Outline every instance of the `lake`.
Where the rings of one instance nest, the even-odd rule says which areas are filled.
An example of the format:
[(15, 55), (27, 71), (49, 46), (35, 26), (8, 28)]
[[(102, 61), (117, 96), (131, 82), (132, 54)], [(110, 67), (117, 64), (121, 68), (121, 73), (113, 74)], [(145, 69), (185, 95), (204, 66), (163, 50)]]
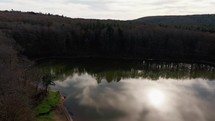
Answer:
[(65, 105), (74, 120), (75, 121), (215, 121), (215, 114), (214, 116), (215, 109), (215, 68), (204, 64), (179, 63), (163, 62), (139, 61), (134, 62), (128, 61), (87, 61), (81, 60), (83, 61), (51, 62), (47, 62), (40, 65), (43, 72), (49, 72), (56, 75), (55, 86), (50, 86), (54, 90), (59, 90), (62, 94), (66, 96)]

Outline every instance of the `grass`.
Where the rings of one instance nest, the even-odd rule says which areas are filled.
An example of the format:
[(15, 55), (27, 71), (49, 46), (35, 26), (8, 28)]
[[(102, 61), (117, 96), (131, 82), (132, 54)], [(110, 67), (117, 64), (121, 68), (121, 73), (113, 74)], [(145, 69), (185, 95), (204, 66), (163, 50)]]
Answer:
[(52, 121), (53, 113), (51, 111), (56, 107), (59, 102), (60, 98), (60, 96), (59, 92), (53, 91), (49, 91), (48, 94), (35, 109), (35, 114), (37, 117), (37, 121)]

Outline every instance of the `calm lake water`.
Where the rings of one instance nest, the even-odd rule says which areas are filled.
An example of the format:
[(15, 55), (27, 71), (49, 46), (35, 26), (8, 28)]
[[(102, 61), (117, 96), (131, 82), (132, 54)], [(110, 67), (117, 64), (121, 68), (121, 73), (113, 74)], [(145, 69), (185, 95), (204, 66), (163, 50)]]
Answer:
[(178, 63), (168, 63), (138, 62), (106, 62), (68, 62), (62, 63), (56, 62), (46, 63), (41, 66), (44, 72), (50, 72), (56, 76), (56, 85), (51, 87), (53, 90), (59, 90), (62, 94), (66, 96), (65, 105), (75, 121), (215, 121), (214, 111), (215, 113), (215, 68), (206, 65)]

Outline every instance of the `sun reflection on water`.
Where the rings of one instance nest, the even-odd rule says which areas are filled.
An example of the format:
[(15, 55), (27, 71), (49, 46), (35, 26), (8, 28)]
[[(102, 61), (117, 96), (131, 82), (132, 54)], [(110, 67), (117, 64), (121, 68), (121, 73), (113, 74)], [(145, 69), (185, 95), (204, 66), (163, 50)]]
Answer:
[(211, 119), (214, 121), (215, 97), (214, 91), (215, 91), (215, 81), (208, 81), (201, 79), (173, 80), (175, 79), (160, 79), (156, 81), (151, 81), (147, 79), (123, 79), (119, 82), (114, 82), (108, 83), (105, 81), (101, 81), (101, 84), (97, 85), (97, 80), (92, 76), (88, 74), (72, 74), (74, 75), (69, 77), (63, 81), (57, 81), (55, 87), (52, 89), (60, 90), (64, 95), (65, 93), (67, 98), (65, 104), (69, 110), (69, 111), (74, 112), (78, 121), (88, 120), (86, 121), (96, 121), (94, 120), (104, 121), (153, 121), (157, 120), (162, 121), (188, 121), (192, 120), (199, 121), (210, 121), (207, 119)]
[(162, 106), (163, 106), (166, 101), (166, 96), (164, 92), (162, 90), (158, 89), (153, 89), (149, 90), (148, 96), (149, 102), (150, 104), (157, 108), (161, 107)]

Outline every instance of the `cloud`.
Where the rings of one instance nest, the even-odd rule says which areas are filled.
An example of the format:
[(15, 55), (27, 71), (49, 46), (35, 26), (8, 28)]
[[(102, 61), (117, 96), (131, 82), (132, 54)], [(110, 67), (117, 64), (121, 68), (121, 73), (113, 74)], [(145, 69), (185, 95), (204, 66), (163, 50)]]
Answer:
[(108, 10), (108, 7), (110, 3), (115, 2), (113, 1), (109, 0), (111, 1), (105, 0), (104, 1), (98, 0), (65, 0), (64, 3), (69, 4), (78, 4), (85, 5), (89, 7), (94, 10), (100, 10), (105, 11), (103, 10)]
[(11, 2), (15, 0), (1, 0), (0, 3), (3, 2), (1, 3), (7, 2)]
[[(90, 121), (96, 119), (95, 116), (98, 118), (97, 116), (102, 115), (101, 120), (107, 117), (109, 118), (109, 111), (114, 112), (121, 112), (112, 120), (119, 121), (141, 121), (145, 120), (147, 121), (151, 120), (156, 121), (184, 121), (186, 120), (193, 121), (191, 120), (206, 121), (209, 119), (214, 119), (214, 115), (213, 113), (215, 109), (214, 102), (215, 98), (214, 93), (215, 87), (213, 86), (215, 82), (213, 82), (201, 79), (183, 79), (185, 80), (165, 79), (161, 78), (156, 81), (151, 81), (147, 79), (123, 79), (117, 83), (106, 83), (104, 82), (98, 85), (96, 79), (92, 76), (86, 73), (85, 74), (79, 75), (75, 74), (64, 81), (60, 81), (56, 83), (56, 89), (61, 91), (68, 97), (66, 101), (69, 107), (75, 103), (76, 109), (71, 107), (71, 111), (75, 111), (81, 119), (86, 116), (90, 116), (95, 117), (87, 119)], [(153, 96), (153, 101), (149, 98)], [(81, 112), (77, 112), (78, 109)], [(163, 100), (162, 102), (161, 97)]]
[(215, 13), (214, 6), (215, 8), (215, 2), (212, 0), (150, 0), (146, 1), (140, 0), (45, 0), (47, 1), (41, 0), (0, 0), (0, 6), (1, 6), (0, 10), (6, 10), (4, 9), (10, 10), (10, 9), (26, 11), (33, 11), (38, 12), (58, 14), (68, 16), (74, 18), (88, 18), (111, 19), (123, 19), (125, 20), (130, 19), (134, 19), (145, 16), (162, 15), (175, 15), (198, 14), (204, 14)]

